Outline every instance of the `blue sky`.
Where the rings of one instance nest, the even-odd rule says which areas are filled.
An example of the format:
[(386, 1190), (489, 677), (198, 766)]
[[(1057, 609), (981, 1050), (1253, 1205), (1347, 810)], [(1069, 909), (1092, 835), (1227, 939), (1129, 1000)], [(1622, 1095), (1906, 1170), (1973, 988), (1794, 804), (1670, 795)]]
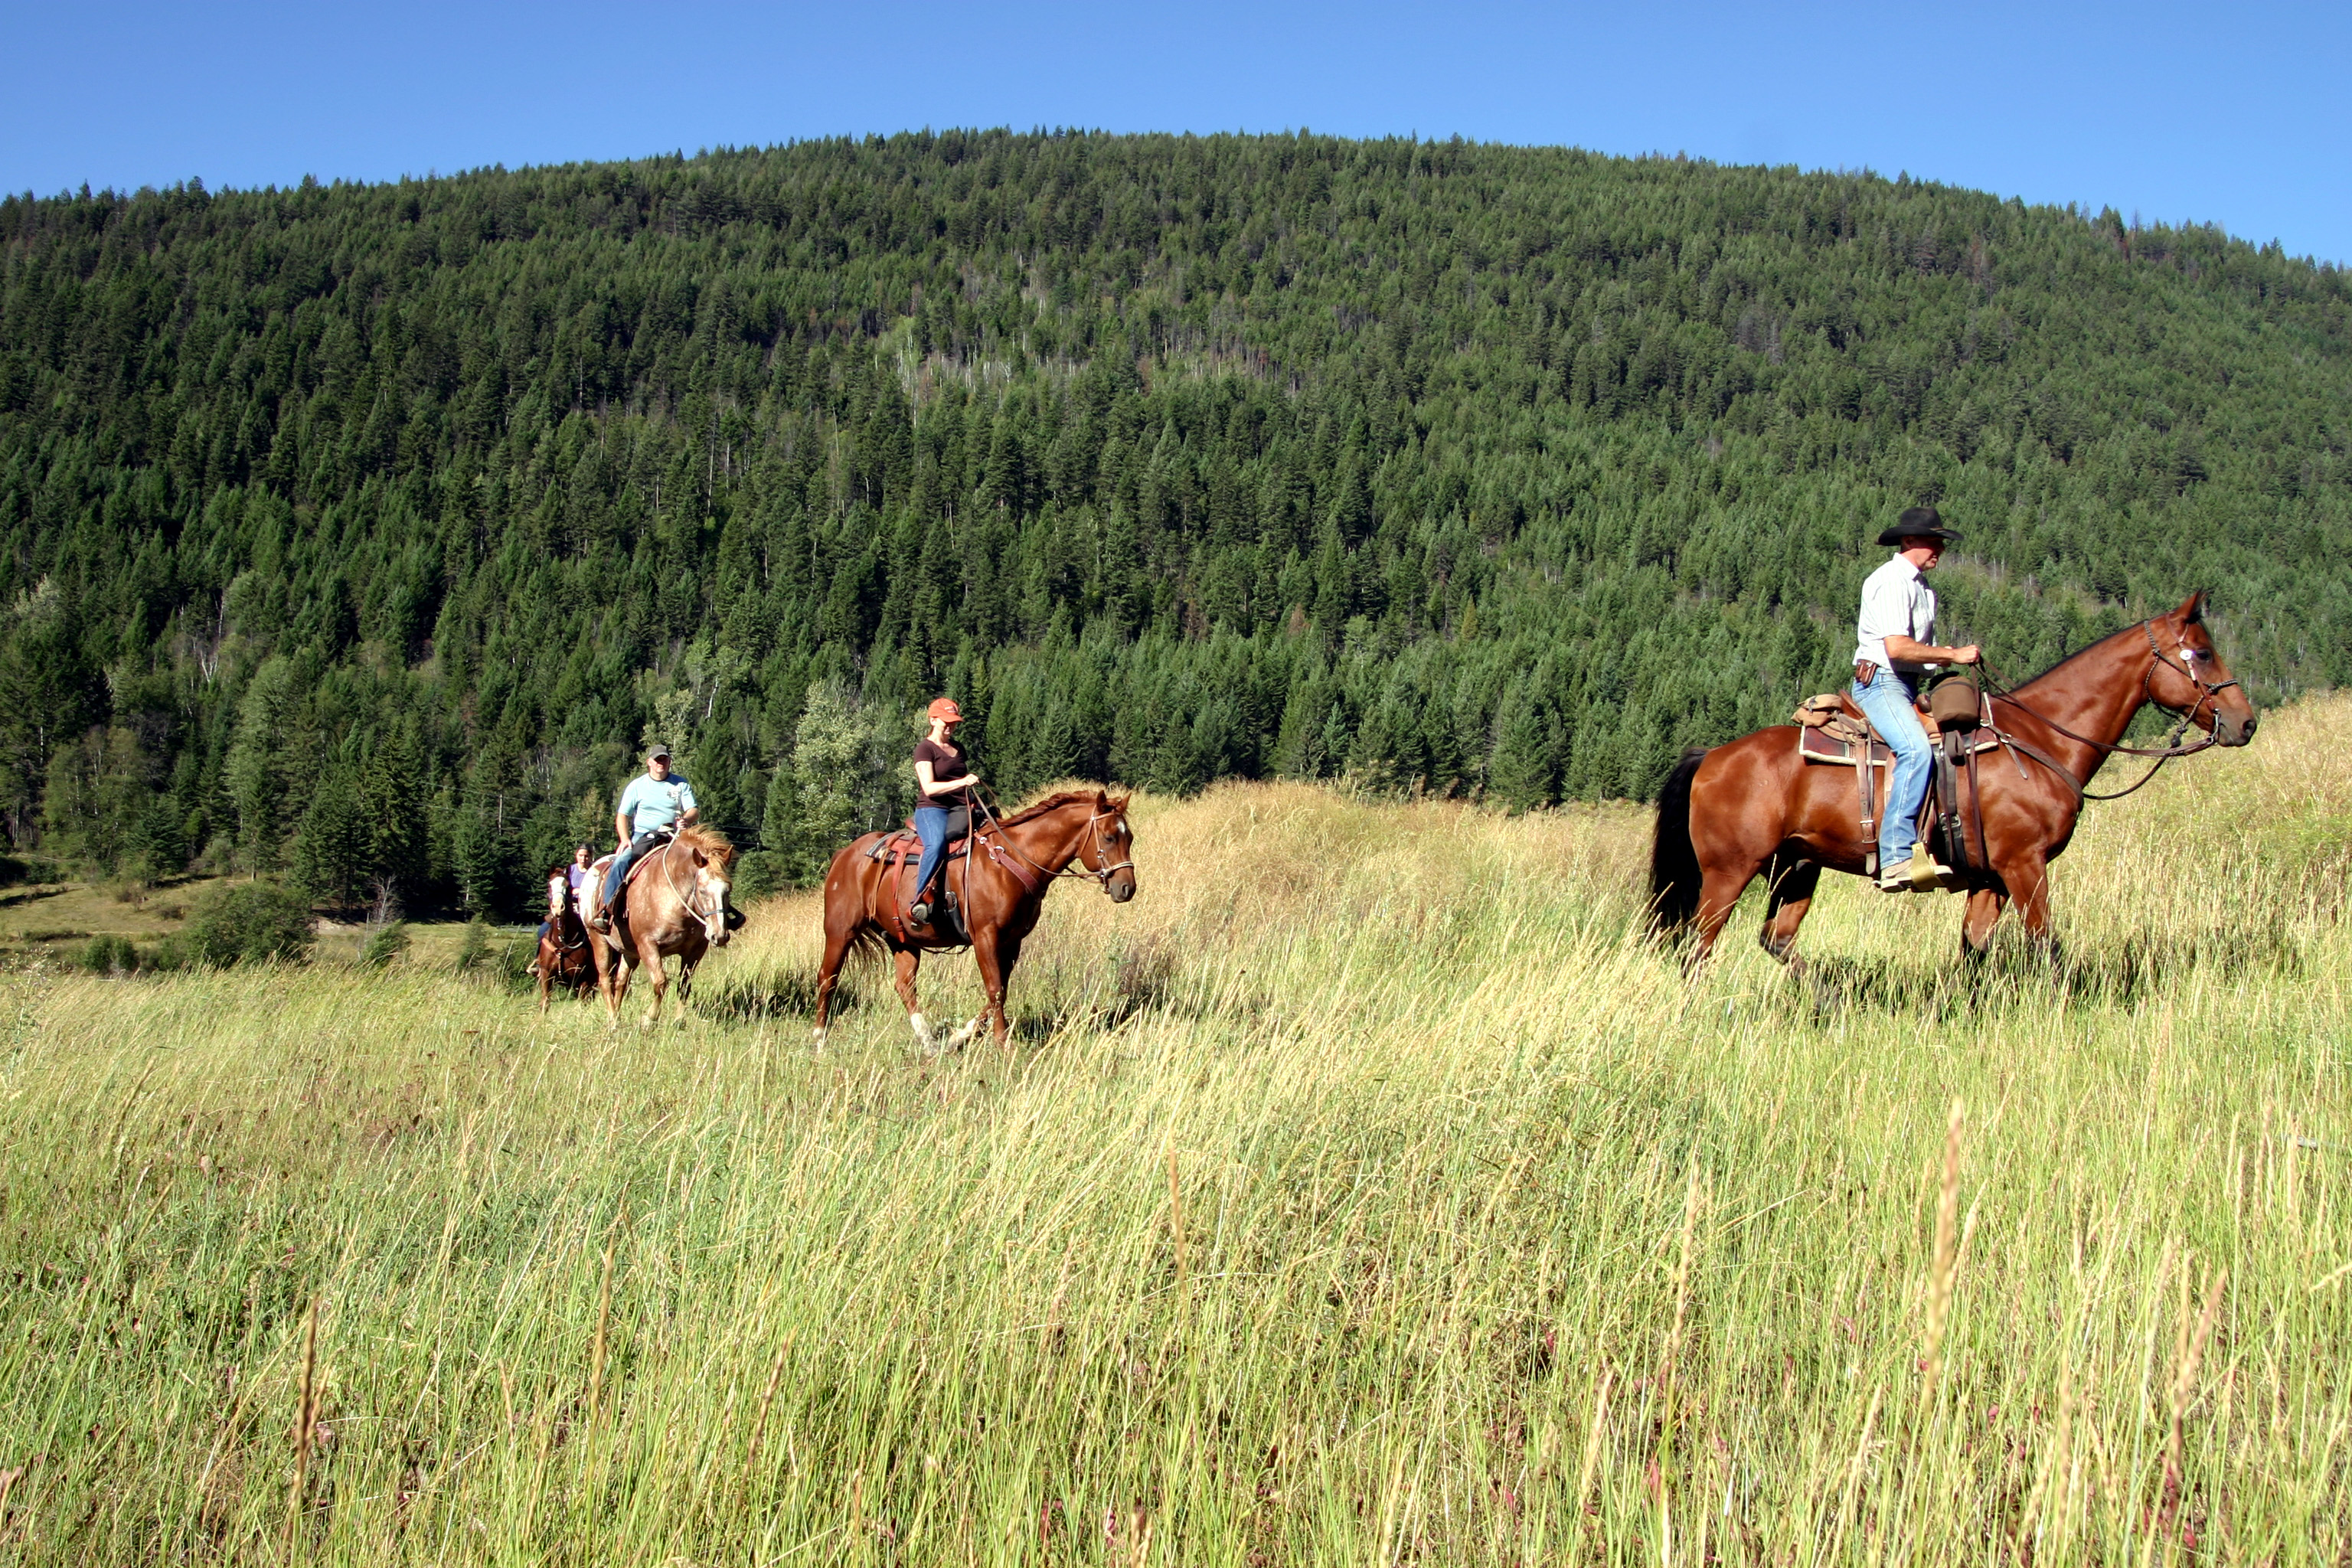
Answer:
[(2165, 221), (2199, 219), (2324, 260), (2352, 263), (2352, 4), (1873, 5), (1223, 4), (1130, 7), (1026, 1), (992, 5), (474, 4), (425, 0), (371, 6), (0, 0), (0, 50), (10, 63), (0, 95), (0, 190), (123, 187), (201, 177), (214, 188), (601, 158), (933, 125), (1085, 126), (1116, 130), (1317, 130), (1578, 145), (1617, 153), (1682, 151), (1722, 162), (1874, 169)]

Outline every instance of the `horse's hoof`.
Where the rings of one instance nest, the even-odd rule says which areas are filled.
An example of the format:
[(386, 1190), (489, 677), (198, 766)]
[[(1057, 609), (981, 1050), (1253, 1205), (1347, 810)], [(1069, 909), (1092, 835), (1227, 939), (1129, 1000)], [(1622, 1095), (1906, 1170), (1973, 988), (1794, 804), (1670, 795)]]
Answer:
[(818, 1026), (812, 1029), (812, 1042), (813, 1049), (821, 1050), (826, 1046), (830, 1029), (825, 1026)]

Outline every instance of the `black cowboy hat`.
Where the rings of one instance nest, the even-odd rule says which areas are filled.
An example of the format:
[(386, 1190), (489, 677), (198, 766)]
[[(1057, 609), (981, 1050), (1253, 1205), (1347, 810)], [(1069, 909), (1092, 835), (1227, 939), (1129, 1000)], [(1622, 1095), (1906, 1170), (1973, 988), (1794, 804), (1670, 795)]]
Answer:
[(1958, 543), (1962, 537), (1959, 533), (1943, 526), (1937, 510), (1931, 506), (1920, 506), (1906, 510), (1895, 524), (1883, 531), (1876, 538), (1879, 546), (1898, 547), (1907, 538), (1933, 538), (1948, 543)]

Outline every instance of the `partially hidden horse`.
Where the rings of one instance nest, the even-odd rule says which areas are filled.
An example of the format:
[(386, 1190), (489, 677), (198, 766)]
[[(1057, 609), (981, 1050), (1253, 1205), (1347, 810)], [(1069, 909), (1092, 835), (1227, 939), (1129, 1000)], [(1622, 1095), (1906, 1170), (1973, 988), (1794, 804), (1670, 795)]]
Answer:
[[(1991, 729), (2000, 742), (1961, 771), (1961, 823), (1969, 855), (1962, 941), (1965, 954), (1981, 954), (2004, 909), (2012, 901), (2036, 945), (2053, 952), (2047, 867), (2072, 837), (2094, 772), (2110, 753), (2168, 758), (2213, 745), (2243, 746), (2257, 729), (2255, 709), (2224, 665), (2205, 626), (2201, 591), (2177, 608), (2104, 638), (1990, 703)], [(1663, 934), (1696, 933), (1690, 963), (1705, 959), (1747, 886), (1760, 874), (1768, 878), (1768, 909), (1759, 941), (1770, 954), (1802, 973), (1794, 945), (1823, 868), (1862, 876), (1871, 846), (1862, 838), (1856, 777), (1882, 784), (1885, 769), (1810, 764), (1800, 756), (1798, 727), (1782, 724), (1685, 755), (1665, 782), (1654, 830), (1650, 881), (1654, 926)], [(2141, 749), (2119, 743), (2136, 714), (2150, 702), (2208, 732), (2191, 746)]]
[[(680, 958), (677, 982), (681, 1003), (688, 999), (696, 968), (711, 948), (727, 945), (730, 932), (728, 900), (735, 847), (715, 830), (688, 824), (669, 840), (648, 851), (631, 869), (618, 917), (610, 934), (589, 933), (598, 983), (608, 1009), (608, 1023), (615, 1028), (633, 973), (646, 970), (653, 997), (640, 1023), (648, 1028), (656, 1021), (668, 981), (664, 961), (672, 954)], [(587, 915), (592, 919), (601, 906), (604, 876), (611, 857), (597, 860), (589, 885)]]
[(531, 971), (537, 981), (540, 1012), (546, 1012), (554, 985), (562, 984), (579, 997), (597, 984), (598, 977), (591, 948), (591, 934), (585, 930), (577, 903), (567, 898), (562, 910), (551, 918), (547, 933), (541, 938)]
[(987, 997), (982, 1013), (946, 1037), (938, 1037), (919, 1009), (916, 983), (921, 952), (965, 945), (965, 937), (947, 924), (944, 898), (929, 924), (913, 922), (909, 907), (916, 868), (909, 859), (893, 866), (876, 860), (872, 850), (888, 834), (866, 834), (835, 855), (824, 884), (824, 947), (816, 992), (814, 1037), (820, 1047), (828, 1036), (830, 1005), (840, 970), (852, 950), (887, 949), (896, 963), (896, 986), (918, 1044), (927, 1050), (959, 1048), (972, 1039), (983, 1017), (992, 1023), (993, 1043), (1003, 1047), (1009, 1033), (1004, 1005), (1008, 981), (1054, 880), (1081, 867), (1116, 903), (1128, 901), (1137, 891), (1127, 799), (1099, 791), (1059, 793), (1012, 815), (976, 822), (971, 851), (953, 856), (942, 880), (957, 899)]

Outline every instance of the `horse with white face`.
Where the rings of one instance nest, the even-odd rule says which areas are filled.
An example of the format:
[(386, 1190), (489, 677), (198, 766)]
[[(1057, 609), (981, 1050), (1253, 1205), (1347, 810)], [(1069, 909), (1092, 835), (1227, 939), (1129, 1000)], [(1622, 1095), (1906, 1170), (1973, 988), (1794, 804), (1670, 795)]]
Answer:
[[(610, 1024), (616, 1027), (633, 973), (646, 970), (653, 998), (640, 1023), (649, 1028), (657, 1019), (668, 979), (664, 961), (672, 954), (680, 958), (677, 983), (681, 1003), (688, 998), (694, 971), (710, 949), (726, 945), (730, 936), (729, 898), (735, 847), (714, 829), (688, 824), (668, 842), (646, 853), (635, 868), (610, 934), (590, 932), (599, 986), (607, 1005)], [(591, 920), (600, 910), (604, 860), (588, 881)]]

